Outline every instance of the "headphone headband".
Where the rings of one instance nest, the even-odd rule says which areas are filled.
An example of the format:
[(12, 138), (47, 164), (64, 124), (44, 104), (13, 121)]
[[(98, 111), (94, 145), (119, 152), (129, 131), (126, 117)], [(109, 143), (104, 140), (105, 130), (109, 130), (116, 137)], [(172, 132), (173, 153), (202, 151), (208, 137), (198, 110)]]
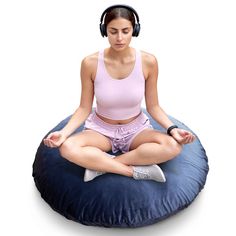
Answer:
[(128, 5), (118, 4), (114, 5), (113, 5), (105, 9), (101, 16), (100, 21), (100, 30), (103, 37), (106, 36), (107, 36), (106, 30), (106, 26), (103, 23), (104, 15), (105, 17), (106, 13), (115, 8), (124, 8), (130, 11), (135, 15), (136, 21), (134, 28), (133, 35), (137, 37), (139, 33), (140, 29), (139, 17), (138, 14), (135, 9)]
[(111, 10), (115, 8), (124, 8), (131, 11), (132, 12), (133, 12), (136, 18), (137, 23), (139, 23), (139, 18), (138, 14), (135, 10), (135, 9), (130, 6), (121, 4), (115, 4), (117, 5), (113, 5), (104, 10), (104, 11), (101, 16), (100, 21), (101, 25), (103, 23), (103, 19), (106, 13)]

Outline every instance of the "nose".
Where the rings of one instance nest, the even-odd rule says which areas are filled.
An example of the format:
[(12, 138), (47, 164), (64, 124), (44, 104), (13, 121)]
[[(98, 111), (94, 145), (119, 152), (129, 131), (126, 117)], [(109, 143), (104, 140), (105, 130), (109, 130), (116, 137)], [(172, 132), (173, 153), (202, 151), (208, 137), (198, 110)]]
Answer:
[(118, 32), (117, 35), (117, 40), (120, 41), (122, 40), (123, 36), (122, 37), (122, 32)]

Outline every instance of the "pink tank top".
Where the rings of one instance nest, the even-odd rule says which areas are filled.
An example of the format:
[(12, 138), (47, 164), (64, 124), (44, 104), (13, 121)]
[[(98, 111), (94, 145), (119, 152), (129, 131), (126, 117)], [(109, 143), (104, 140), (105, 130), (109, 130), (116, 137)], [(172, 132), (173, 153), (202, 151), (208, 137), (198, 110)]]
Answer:
[(131, 73), (126, 77), (122, 79), (115, 79), (110, 76), (107, 71), (105, 67), (104, 58), (104, 51), (99, 51), (97, 70), (95, 79), (94, 84), (94, 90), (96, 101), (96, 112), (100, 115), (109, 119), (117, 120), (121, 120), (128, 119), (137, 115), (141, 112), (141, 103), (144, 96), (145, 86), (145, 80), (143, 74), (142, 67), (141, 52), (136, 50), (136, 55), (135, 64), (133, 69)]

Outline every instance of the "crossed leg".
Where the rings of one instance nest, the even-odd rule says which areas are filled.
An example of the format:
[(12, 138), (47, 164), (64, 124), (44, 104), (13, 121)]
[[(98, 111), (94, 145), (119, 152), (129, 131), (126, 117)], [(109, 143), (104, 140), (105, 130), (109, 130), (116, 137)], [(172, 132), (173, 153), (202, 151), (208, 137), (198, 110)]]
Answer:
[(172, 159), (178, 155), (182, 150), (182, 146), (178, 143), (173, 138), (166, 134), (160, 132), (156, 130), (147, 128), (134, 137), (131, 143), (130, 147), (130, 151), (117, 157), (116, 160), (124, 164), (129, 165), (147, 165), (158, 164)]
[(95, 170), (102, 172), (107, 172), (119, 174), (127, 176), (133, 176), (133, 168), (120, 162), (116, 161), (108, 156), (105, 152), (112, 150), (111, 149), (111, 145), (109, 139), (103, 135), (95, 131), (91, 130), (85, 130), (77, 134), (71, 136), (60, 146), (59, 150), (62, 156), (68, 160), (85, 168)]
[(133, 176), (133, 169), (130, 165), (149, 165), (156, 164), (167, 161), (178, 155), (181, 151), (182, 146), (175, 141), (172, 137), (152, 129), (145, 129), (134, 137), (130, 146), (130, 151), (119, 156), (113, 159), (108, 156), (105, 152), (110, 151), (111, 149), (111, 145), (109, 139), (103, 135), (93, 130), (85, 130), (82, 132), (71, 136), (63, 143), (59, 149), (62, 156), (68, 160), (85, 168), (96, 170), (102, 172), (107, 172), (119, 174), (127, 176)]

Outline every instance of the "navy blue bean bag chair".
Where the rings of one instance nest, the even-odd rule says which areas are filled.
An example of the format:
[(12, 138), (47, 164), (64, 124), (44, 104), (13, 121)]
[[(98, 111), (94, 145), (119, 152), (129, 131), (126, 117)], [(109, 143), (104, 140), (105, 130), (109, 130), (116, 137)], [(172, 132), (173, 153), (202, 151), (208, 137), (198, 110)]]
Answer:
[[(160, 165), (164, 172), (167, 180), (164, 184), (148, 180), (140, 180), (138, 181), (128, 177), (109, 173), (101, 176), (89, 182), (84, 182), (83, 180), (85, 169), (68, 161), (60, 156), (58, 149), (46, 147), (42, 141), (37, 151), (33, 166), (33, 175), (36, 186), (42, 197), (53, 209), (69, 219), (86, 225), (90, 225), (108, 227), (139, 227), (152, 224), (160, 221), (172, 215), (189, 206), (203, 188), (206, 181), (207, 174), (209, 169), (207, 157), (205, 151), (198, 138), (193, 143), (185, 145), (180, 155), (174, 159)], [(151, 123), (155, 129), (163, 131), (165, 130), (143, 109), (150, 119)], [(62, 121), (51, 131), (60, 130), (65, 126), (70, 117)], [(170, 119), (181, 128), (189, 130), (187, 126), (169, 115)], [(83, 124), (82, 126), (75, 132), (80, 132), (83, 128)]]

